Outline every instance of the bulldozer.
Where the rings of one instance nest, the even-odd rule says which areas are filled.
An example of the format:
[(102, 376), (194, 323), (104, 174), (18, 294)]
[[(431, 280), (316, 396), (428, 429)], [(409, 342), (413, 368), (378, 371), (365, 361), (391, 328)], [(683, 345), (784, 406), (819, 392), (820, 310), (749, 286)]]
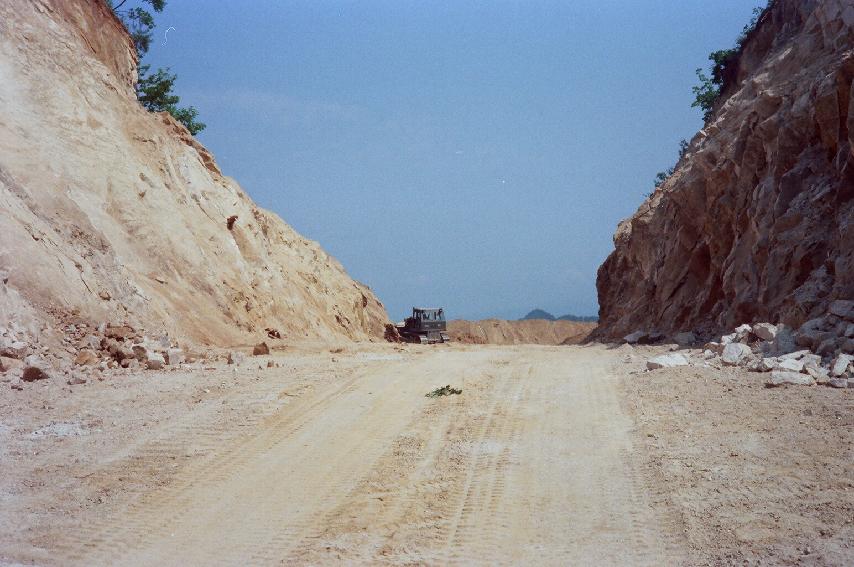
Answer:
[(406, 318), (403, 323), (396, 324), (397, 331), (403, 341), (415, 343), (429, 344), (449, 342), (450, 338), (447, 332), (447, 326), (443, 308), (425, 308), (413, 307), (411, 316)]

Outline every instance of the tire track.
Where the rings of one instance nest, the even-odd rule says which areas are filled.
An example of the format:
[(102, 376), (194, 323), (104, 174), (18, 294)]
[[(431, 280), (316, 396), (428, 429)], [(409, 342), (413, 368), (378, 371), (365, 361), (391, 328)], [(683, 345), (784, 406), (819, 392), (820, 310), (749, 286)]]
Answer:
[(515, 442), (518, 435), (517, 421), (513, 418), (517, 413), (522, 390), (533, 374), (533, 366), (528, 366), (525, 378), (519, 378), (512, 375), (502, 376), (503, 384), (501, 389), (497, 391), (487, 421), (476, 437), (472, 448), (476, 456), (468, 463), (465, 483), (459, 505), (449, 531), (445, 553), (446, 562), (457, 563), (480, 561), (491, 556), (496, 546), (495, 512), (505, 488), (504, 469), (509, 451), (508, 444)]
[[(171, 429), (95, 472), (100, 480), (132, 467), (144, 475), (154, 467), (177, 464), (167, 484), (137, 495), (124, 506), (72, 531), (54, 547), (64, 563), (86, 565), (236, 565), (357, 563), (376, 564), (679, 564), (685, 547), (676, 517), (666, 509), (654, 510), (660, 490), (631, 441), (631, 422), (620, 406), (607, 352), (602, 348), (512, 347), (468, 347), (457, 349), (422, 349), (421, 356), (360, 367), (343, 379), (322, 383), (282, 406), (283, 384), (259, 384), (253, 394), (234, 402), (234, 409), (209, 408), (188, 414)], [(436, 377), (463, 387), (463, 395), (437, 399), (425, 398)], [(216, 422), (222, 411), (233, 411), (238, 419)], [(205, 455), (189, 462), (174, 458), (189, 453)]]
[[(199, 500), (198, 494), (206, 487), (231, 482), (243, 475), (254, 460), (273, 449), (276, 445), (296, 435), (333, 399), (353, 389), (360, 376), (353, 376), (327, 388), (323, 392), (291, 405), (286, 412), (274, 413), (275, 407), (266, 414), (256, 414), (248, 420), (260, 426), (257, 434), (248, 438), (241, 436), (238, 443), (216, 450), (220, 431), (202, 432), (198, 437), (207, 441), (202, 443), (203, 449), (211, 452), (209, 457), (188, 466), (170, 484), (140, 498), (131, 504), (120, 514), (120, 518), (111, 517), (83, 526), (57, 548), (74, 561), (85, 565), (98, 564), (117, 564), (117, 551), (129, 556), (153, 541), (169, 539), (175, 526), (186, 521), (189, 515), (200, 505), (216, 508), (216, 502), (209, 500)], [(144, 461), (174, 450), (182, 445), (178, 440), (193, 436), (196, 427), (191, 426), (179, 432), (176, 441), (163, 444), (155, 441), (142, 449), (136, 459)], [(322, 482), (333, 472), (329, 471)], [(76, 542), (85, 542), (82, 547)], [(217, 558), (211, 558), (212, 565)]]

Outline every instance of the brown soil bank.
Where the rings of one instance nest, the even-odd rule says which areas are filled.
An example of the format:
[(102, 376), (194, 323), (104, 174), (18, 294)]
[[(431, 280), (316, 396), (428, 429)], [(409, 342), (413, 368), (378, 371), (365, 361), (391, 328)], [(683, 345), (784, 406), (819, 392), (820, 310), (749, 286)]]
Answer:
[(706, 126), (695, 137), (673, 175), (628, 219), (621, 223), (614, 238), (616, 248), (599, 270), (600, 328), (604, 335), (621, 336), (638, 329), (654, 329), (667, 333), (688, 329), (721, 331), (740, 323), (764, 320), (798, 326), (804, 321), (824, 313), (831, 300), (854, 298), (854, 90), (854, 8), (849, 0), (775, 0), (748, 38), (731, 82)]
[(174, 336), (214, 345), (250, 342), (274, 327), (286, 338), (357, 339), (382, 335), (386, 311), (369, 289), (351, 279), (336, 260), (294, 231), (277, 216), (256, 206), (235, 181), (222, 175), (211, 154), (168, 114), (149, 114), (138, 104), (133, 90), (137, 63), (130, 37), (102, 0), (10, 0), (0, 3), (0, 271), (0, 323), (11, 321), (36, 335), (51, 313), (78, 310), (82, 318), (97, 321), (127, 321), (136, 328), (167, 331)]
[(537, 344), (550, 345), (577, 344), (583, 341), (596, 327), (596, 323), (564, 321), (530, 320), (513, 321), (507, 320), (489, 319), (480, 321), (455, 320), (448, 322), (448, 327), (452, 340), (470, 344), (499, 344), (503, 345), (520, 344)]

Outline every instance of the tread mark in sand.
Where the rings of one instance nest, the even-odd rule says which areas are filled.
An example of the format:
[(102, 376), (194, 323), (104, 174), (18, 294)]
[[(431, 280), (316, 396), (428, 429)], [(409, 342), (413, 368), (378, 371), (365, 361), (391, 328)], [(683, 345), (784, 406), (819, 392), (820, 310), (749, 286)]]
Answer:
[(522, 389), (529, 383), (534, 367), (528, 367), (528, 379), (515, 379), (511, 376), (504, 376), (502, 388), (493, 394), (495, 399), (484, 421), (471, 442), (470, 447), (479, 449), (473, 459), (469, 454), (464, 486), (454, 489), (454, 500), (458, 502), (457, 509), (445, 536), (445, 562), (459, 562), (468, 559), (482, 559), (494, 552), (496, 531), (493, 527), (495, 518), (480, 517), (476, 522), (469, 521), (471, 516), (484, 510), (487, 499), (497, 503), (504, 488), (503, 470), (499, 458), (500, 454), (483, 449), (485, 440), (499, 439), (513, 441), (518, 432), (508, 417), (515, 415)]
[[(125, 553), (141, 550), (146, 543), (165, 538), (170, 534), (171, 527), (192, 511), (191, 488), (218, 483), (238, 475), (249, 457), (265, 452), (301, 429), (312, 417), (317, 409), (330, 399), (352, 388), (360, 376), (353, 376), (332, 388), (315, 400), (305, 400), (305, 407), (294, 407), (292, 412), (267, 416), (272, 424), (244, 443), (239, 443), (220, 453), (215, 452), (199, 462), (189, 464), (170, 484), (143, 495), (127, 507), (120, 520), (112, 517), (81, 527), (64, 542), (57, 545), (57, 549), (65, 551), (69, 560), (91, 564), (93, 560), (116, 561), (117, 549)], [(143, 460), (160, 452), (160, 446), (155, 439), (148, 447), (144, 447), (137, 458)], [(165, 518), (162, 513), (163, 505), (168, 504), (175, 512)], [(212, 433), (209, 437), (213, 445), (217, 440)]]

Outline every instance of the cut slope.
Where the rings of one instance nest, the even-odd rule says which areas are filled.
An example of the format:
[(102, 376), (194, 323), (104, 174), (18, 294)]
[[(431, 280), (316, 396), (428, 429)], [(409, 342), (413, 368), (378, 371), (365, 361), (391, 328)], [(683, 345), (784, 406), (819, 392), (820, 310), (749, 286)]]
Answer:
[[(369, 289), (351, 279), (339, 263), (314, 243), (300, 236), (277, 216), (256, 206), (235, 181), (222, 175), (210, 153), (167, 113), (150, 114), (137, 103), (133, 89), (137, 60), (130, 38), (104, 2), (84, 0), (13, 0), (0, 4), (0, 230), (0, 267), (9, 274), (6, 286), (0, 285), (0, 319), (36, 328), (49, 312), (79, 310), (81, 316), (97, 321), (121, 320), (202, 343), (223, 345), (246, 342), (274, 327), (286, 337), (361, 339), (382, 334), (386, 311)], [(237, 217), (230, 230), (227, 226), (228, 217)]]
[(696, 135), (674, 174), (628, 219), (621, 223), (615, 235), (615, 249), (599, 270), (597, 282), (600, 307), (600, 333), (619, 337), (638, 329), (674, 332), (690, 329), (720, 331), (744, 322), (763, 321), (783, 322), (793, 326), (824, 313), (831, 300), (854, 297), (854, 94), (854, 4), (849, 0), (776, 0), (745, 42), (733, 83), (710, 122)]

